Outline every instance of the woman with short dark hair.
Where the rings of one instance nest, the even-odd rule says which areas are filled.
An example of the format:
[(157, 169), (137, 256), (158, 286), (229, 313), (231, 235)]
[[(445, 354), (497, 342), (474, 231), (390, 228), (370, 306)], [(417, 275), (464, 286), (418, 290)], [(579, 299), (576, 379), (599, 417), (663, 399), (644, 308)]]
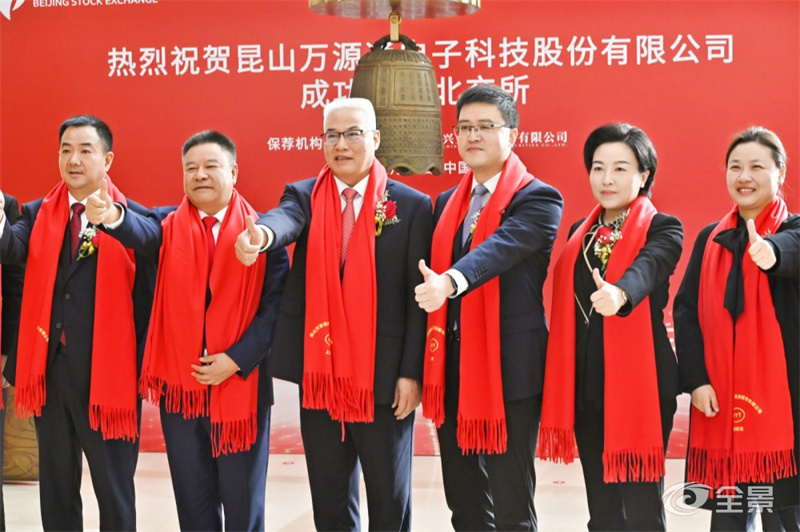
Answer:
[(757, 506), (762, 513), (763, 530), (799, 530), (800, 481), (797, 474), (800, 392), (800, 337), (797, 330), (800, 317), (800, 216), (790, 214), (780, 192), (786, 175), (786, 154), (778, 135), (761, 127), (751, 127), (735, 137), (726, 154), (727, 189), (735, 205), (720, 221), (709, 225), (700, 232), (675, 301), (676, 343), (682, 388), (693, 396), (686, 481), (704, 485), (710, 497), (703, 506), (712, 511), (711, 530), (754, 530)]
[(678, 218), (657, 212), (649, 198), (657, 166), (657, 155), (651, 141), (641, 129), (627, 124), (609, 124), (592, 131), (584, 146), (584, 159), (596, 205), (588, 216), (572, 225), (568, 242), (555, 267), (551, 326), (547, 355), (539, 448), (541, 457), (557, 461), (572, 462), (576, 442), (585, 480), (590, 517), (589, 530), (665, 530), (665, 521), (662, 500), (665, 453), (679, 392), (677, 364), (662, 317), (669, 298), (669, 281), (682, 252), (683, 228)]

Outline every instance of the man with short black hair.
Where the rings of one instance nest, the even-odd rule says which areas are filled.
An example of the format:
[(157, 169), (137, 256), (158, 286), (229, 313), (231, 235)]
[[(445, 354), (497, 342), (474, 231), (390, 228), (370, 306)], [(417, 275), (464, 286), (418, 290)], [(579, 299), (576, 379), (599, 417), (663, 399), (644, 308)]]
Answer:
[(512, 96), (494, 85), (479, 85), (463, 91), (457, 103), (457, 123), (454, 128), (461, 157), (470, 168), (458, 186), (441, 194), (436, 201), (431, 267), (419, 263), (425, 281), (416, 288), (416, 300), (429, 314), (425, 377), (422, 402), (424, 415), (432, 419), (438, 428), (445, 493), (455, 530), (536, 530), (534, 460), (540, 414), (547, 336), (542, 289), (564, 204), (559, 191), (532, 176), (512, 149), (518, 136), (518, 111)]
[(132, 211), (147, 212), (143, 207), (125, 198), (106, 174), (113, 161), (111, 130), (98, 118), (83, 114), (64, 121), (59, 130), (61, 180), (45, 198), (23, 205), (21, 218), (12, 226), (0, 216), (0, 261), (4, 263), (26, 263), (27, 271), (23, 293), (17, 356), (10, 358), (5, 374), (16, 386), (15, 405), (19, 414), (34, 414), (39, 446), (40, 502), (44, 530), (82, 530), (83, 524), (80, 490), (83, 454), (87, 458), (98, 503), (101, 530), (136, 530), (134, 475), (137, 462), (141, 404), (137, 392), (138, 373), (152, 299), (156, 265), (92, 228), (84, 212), (88, 196), (103, 187), (109, 195)]
[(89, 199), (89, 218), (125, 245), (159, 261), (154, 302), (140, 389), (159, 407), (181, 530), (222, 530), (223, 522), (226, 530), (265, 530), (265, 489), (269, 451), (270, 410), (273, 398), (271, 377), (267, 373), (267, 363), (279, 303), (288, 271), (288, 255), (282, 247), (260, 256), (254, 267), (244, 267), (236, 258), (233, 245), (239, 235), (258, 214), (234, 187), (239, 174), (235, 145), (228, 137), (216, 131), (202, 131), (189, 138), (182, 148), (184, 196), (181, 206), (154, 208), (147, 217), (113, 202), (103, 189)]

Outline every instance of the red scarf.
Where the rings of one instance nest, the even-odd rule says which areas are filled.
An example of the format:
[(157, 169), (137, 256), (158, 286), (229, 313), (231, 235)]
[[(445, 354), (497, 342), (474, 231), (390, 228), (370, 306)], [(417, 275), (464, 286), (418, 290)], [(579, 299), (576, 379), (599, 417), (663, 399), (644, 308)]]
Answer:
[[(156, 406), (166, 392), (166, 410), (171, 413), (182, 412), (186, 419), (207, 416), (211, 418), (213, 456), (248, 450), (255, 441), (257, 432), (258, 367), (245, 379), (235, 374), (219, 385), (210, 387), (199, 383), (191, 374), (191, 365), (196, 364), (203, 351), (203, 334), (205, 328), (206, 346), (209, 355), (224, 352), (239, 339), (248, 328), (257, 312), (261, 296), (266, 266), (266, 255), (261, 253), (254, 267), (243, 266), (235, 256), (234, 247), (238, 235), (244, 230), (247, 216), (257, 216), (256, 212), (234, 189), (226, 214), (220, 227), (214, 254), (214, 261), (209, 279), (206, 234), (197, 209), (185, 197), (177, 210), (171, 213), (162, 221), (163, 237), (160, 253), (157, 281), (139, 392)], [(211, 302), (206, 310), (206, 291), (209, 286), (212, 295)]]
[[(692, 407), (689, 455), (687, 461), (687, 480), (703, 483), (715, 489), (744, 482), (770, 482), (796, 474), (791, 403), (782, 333), (776, 316), (767, 275), (758, 268), (745, 250), (742, 265), (744, 292), (744, 309), (735, 324), (723, 304), (727, 278), (733, 262), (733, 253), (712, 240), (721, 230), (737, 228), (739, 213), (738, 206), (734, 206), (711, 233), (706, 245), (701, 269), (698, 302), (698, 317), (703, 337), (707, 372), (718, 399), (720, 411), (715, 417), (708, 417)], [(758, 234), (775, 233), (788, 215), (786, 204), (781, 198), (777, 198), (754, 220)]]
[[(89, 416), (91, 428), (102, 432), (104, 439), (122, 439), (134, 441), (138, 436), (136, 385), (137, 373), (137, 349), (132, 296), (135, 274), (134, 252), (125, 248), (114, 238), (99, 231), (96, 236), (97, 256), (96, 290), (92, 347)], [(40, 417), (46, 400), (46, 373), (53, 294), (61, 250), (70, 213), (67, 186), (62, 182), (53, 188), (43, 200), (30, 236), (20, 322), (15, 401), (20, 418), (32, 414)], [(109, 193), (115, 202), (126, 204), (126, 199), (106, 175)]]
[[(505, 453), (507, 441), (500, 357), (501, 350), (499, 321), (500, 311), (500, 278), (495, 277), (462, 298), (460, 319), (461, 345), (459, 409), (457, 419), (457, 442), (463, 453)], [(444, 421), (444, 406), (447, 306), (446, 300), (444, 306), (429, 314), (422, 403), (424, 416), (430, 418), (438, 428)], [(498, 229), (502, 215), (515, 193), (535, 179), (513, 151), (507, 159), (495, 190), (479, 216), (472, 238), (471, 249), (477, 247)], [(433, 235), (431, 269), (438, 272), (446, 271), (452, 264), (453, 243), (468, 209), (473, 181), (472, 171), (468, 171), (446, 204)]]
[(363, 204), (349, 241), (343, 275), (340, 274), (342, 231), (342, 212), (340, 195), (333, 175), (327, 164), (320, 172), (311, 195), (311, 220), (309, 229), (306, 277), (306, 300), (303, 389), (302, 407), (309, 409), (326, 409), (334, 420), (345, 422), (371, 422), (374, 418), (374, 371), (376, 340), (377, 293), (375, 255), (375, 207), (386, 188), (387, 176), (384, 167), (375, 159), (369, 175)]
[[(604, 482), (656, 482), (665, 474), (665, 461), (660, 420), (660, 409), (649, 297), (645, 297), (626, 317), (612, 316), (603, 318), (605, 382), (604, 387)], [(551, 332), (547, 352), (542, 415), (540, 427), (538, 449), (542, 458), (567, 463), (574, 461), (574, 440), (576, 328), (574, 277), (576, 260), (584, 261), (580, 256), (584, 237), (602, 212), (602, 207), (597, 205), (569, 239), (555, 267), (554, 278)], [(613, 284), (619, 280), (644, 246), (652, 219), (657, 212), (647, 196), (639, 196), (629, 206), (630, 211), (621, 228), (623, 237), (615, 243), (606, 268), (606, 281)]]

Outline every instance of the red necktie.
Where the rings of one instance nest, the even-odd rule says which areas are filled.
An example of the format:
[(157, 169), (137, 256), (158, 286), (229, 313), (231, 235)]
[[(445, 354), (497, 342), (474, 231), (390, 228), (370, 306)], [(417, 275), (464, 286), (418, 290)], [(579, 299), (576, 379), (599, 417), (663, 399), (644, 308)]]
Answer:
[(85, 211), (85, 206), (81, 203), (76, 202), (71, 205), (72, 212), (72, 216), (70, 220), (70, 234), (71, 256), (72, 260), (75, 260), (80, 241), (81, 227), (81, 214)]
[(205, 226), (208, 254), (208, 269), (210, 273), (213, 263), (215, 247), (215, 241), (212, 229), (217, 222), (217, 218), (212, 216), (208, 216), (202, 219)]
[(340, 265), (344, 265), (350, 238), (355, 224), (354, 199), (358, 193), (355, 189), (347, 187), (341, 192), (345, 196), (346, 202), (345, 208), (342, 213), (342, 235), (341, 258)]

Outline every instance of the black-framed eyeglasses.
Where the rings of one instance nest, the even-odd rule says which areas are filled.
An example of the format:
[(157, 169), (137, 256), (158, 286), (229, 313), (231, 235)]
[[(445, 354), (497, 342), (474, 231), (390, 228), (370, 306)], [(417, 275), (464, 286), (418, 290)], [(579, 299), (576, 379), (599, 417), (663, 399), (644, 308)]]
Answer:
[(342, 132), (328, 131), (321, 134), (321, 138), (326, 145), (335, 145), (339, 142), (339, 138), (343, 136), (346, 142), (352, 144), (364, 141), (364, 134), (376, 130), (368, 130), (356, 129), (354, 130), (349, 130)]
[(504, 127), (511, 128), (511, 126), (504, 124), (483, 123), (478, 125), (458, 124), (453, 126), (453, 130), (456, 135), (465, 137), (469, 135), (469, 133), (474, 131), (477, 134), (481, 135), (488, 134), (495, 129)]

